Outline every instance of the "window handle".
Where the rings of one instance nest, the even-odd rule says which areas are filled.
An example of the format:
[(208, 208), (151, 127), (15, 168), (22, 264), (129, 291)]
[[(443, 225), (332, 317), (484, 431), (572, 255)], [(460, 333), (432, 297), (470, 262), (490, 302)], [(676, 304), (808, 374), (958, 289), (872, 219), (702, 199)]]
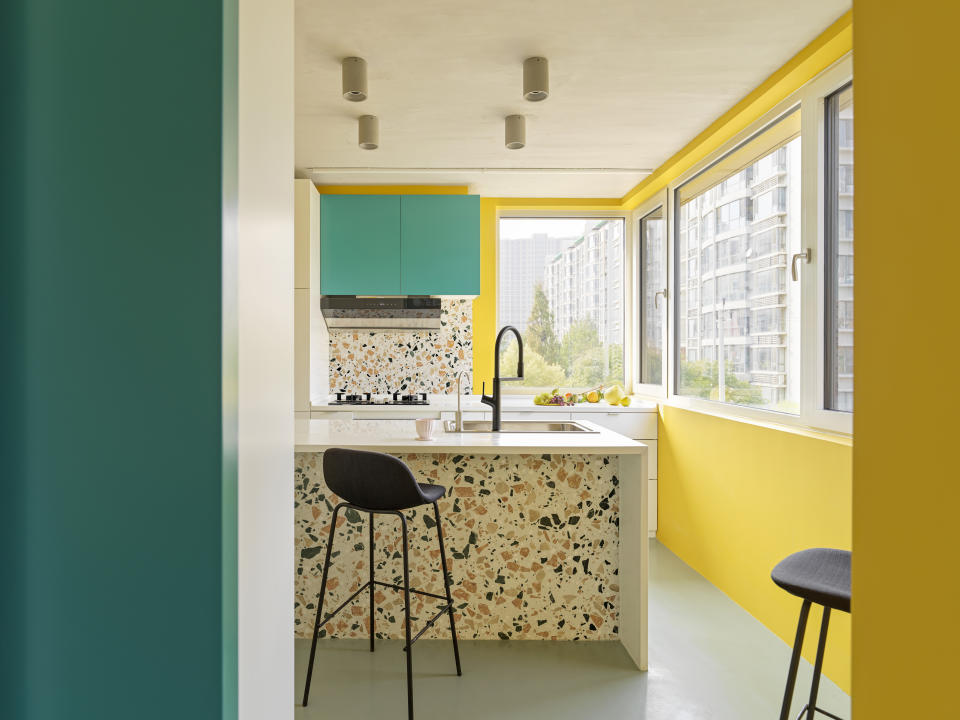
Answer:
[(796, 282), (799, 278), (797, 268), (797, 261), (802, 259), (805, 263), (809, 263), (811, 260), (811, 249), (806, 247), (802, 253), (797, 253), (792, 256), (791, 269), (792, 279)]
[(655, 303), (655, 308), (659, 308), (659, 301), (661, 296), (666, 300), (668, 296), (667, 294), (668, 292), (666, 288), (656, 292), (654, 297)]

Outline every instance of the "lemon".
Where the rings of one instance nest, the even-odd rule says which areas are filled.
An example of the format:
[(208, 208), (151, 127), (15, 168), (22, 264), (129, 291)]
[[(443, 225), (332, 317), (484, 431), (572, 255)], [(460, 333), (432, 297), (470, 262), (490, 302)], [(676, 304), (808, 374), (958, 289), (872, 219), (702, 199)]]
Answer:
[(630, 405), (631, 401), (630, 397), (626, 396), (620, 400), (620, 405), (624, 407), (628, 407)]
[(599, 402), (599, 393), (596, 391), (592, 391), (587, 394), (587, 401), (591, 403), (595, 403)]
[(610, 405), (618, 405), (622, 399), (627, 395), (620, 385), (614, 385), (605, 392), (604, 396)]

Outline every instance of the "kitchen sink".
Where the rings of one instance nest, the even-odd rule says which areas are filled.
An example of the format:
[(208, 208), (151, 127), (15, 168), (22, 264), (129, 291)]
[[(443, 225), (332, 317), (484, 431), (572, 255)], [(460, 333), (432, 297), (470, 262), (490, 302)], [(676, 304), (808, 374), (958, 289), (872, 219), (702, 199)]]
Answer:
[[(577, 422), (565, 421), (532, 421), (506, 420), (501, 422), (501, 428), (499, 432), (506, 433), (596, 433), (600, 432)], [(464, 433), (491, 433), (492, 420), (483, 420), (477, 421), (469, 420), (462, 422)], [(445, 432), (456, 432), (456, 422), (451, 420), (444, 423)]]

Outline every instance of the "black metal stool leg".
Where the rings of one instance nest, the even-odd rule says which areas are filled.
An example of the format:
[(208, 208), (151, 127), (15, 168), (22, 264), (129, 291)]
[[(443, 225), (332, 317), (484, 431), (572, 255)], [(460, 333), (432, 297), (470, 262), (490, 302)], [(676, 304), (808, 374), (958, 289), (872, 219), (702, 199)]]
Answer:
[(807, 708), (807, 720), (813, 720), (816, 710), (816, 705), (823, 662), (831, 609), (824, 606), (818, 645), (809, 700)]
[(312, 637), (312, 641), (302, 705), (307, 707), (319, 630), (321, 626), (323, 604), (330, 563), (336, 525), (337, 516), (342, 504), (338, 504), (333, 511), (325, 556), (321, 586), (317, 607), (317, 613)]
[(453, 644), (457, 674), (458, 676), (462, 676), (457, 636), (454, 617), (453, 602), (447, 570), (444, 544), (441, 525), (441, 520), (437, 502), (433, 502), (441, 560), (441, 569), (446, 596), (449, 607), (448, 613)]
[(406, 520), (402, 513), (398, 513), (401, 521), (403, 549), (403, 567), (404, 581), (403, 585), (404, 597), (404, 608), (406, 651), (408, 710), (408, 719), (413, 720), (414, 716), (412, 666), (411, 620), (410, 613), (410, 590), (408, 557), (409, 553), (407, 527)]
[(370, 565), (369, 574), (370, 590), (369, 595), (370, 617), (370, 623), (369, 634), (370, 632), (369, 644), (370, 652), (374, 652), (375, 626), (375, 600), (374, 596), (375, 590), (374, 540), (374, 513), (370, 511), (369, 534), (369, 561)]
[(780, 720), (789, 720), (789, 715), (803, 643), (807, 621), (811, 605), (811, 600), (804, 600), (801, 609), (797, 632), (790, 663), (784, 697), (780, 716)]

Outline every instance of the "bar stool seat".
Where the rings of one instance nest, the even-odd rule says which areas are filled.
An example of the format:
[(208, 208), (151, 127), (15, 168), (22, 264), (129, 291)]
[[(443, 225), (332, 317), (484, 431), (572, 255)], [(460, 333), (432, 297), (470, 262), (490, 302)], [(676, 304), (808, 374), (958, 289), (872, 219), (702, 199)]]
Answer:
[(844, 550), (825, 548), (811, 548), (791, 554), (778, 563), (771, 572), (773, 582), (788, 592), (803, 599), (780, 716), (781, 720), (788, 720), (809, 612), (813, 603), (824, 607), (809, 700), (798, 716), (797, 720), (804, 715), (810, 720), (818, 713), (837, 720), (842, 719), (816, 705), (831, 611), (836, 610), (850, 613), (851, 604), (851, 552)]
[(424, 497), (428, 502), (432, 503), (437, 501), (445, 495), (445, 489), (443, 486), (418, 483), (418, 485)]
[(772, 580), (779, 586), (790, 593), (820, 605), (845, 612), (850, 612), (851, 590), (851, 552), (827, 548), (812, 548), (791, 554), (775, 566), (771, 573)]
[[(380, 587), (401, 591), (404, 596), (404, 617), (408, 718), (413, 720), (414, 712), (412, 673), (412, 645), (445, 614), (449, 619), (457, 676), (461, 674), (450, 579), (448, 574), (438, 502), (446, 493), (443, 486), (417, 482), (409, 468), (399, 459), (383, 453), (336, 448), (323, 452), (323, 478), (330, 490), (344, 500), (334, 507), (330, 526), (302, 704), (307, 707), (320, 628), (334, 617), (364, 591), (369, 591), (369, 651), (374, 652), (375, 629), (374, 624), (375, 588)], [(345, 507), (369, 514), (369, 579), (332, 613), (324, 615), (323, 608), (338, 514)], [(402, 510), (432, 504), (445, 594), (441, 595), (412, 588), (409, 581), (409, 549), (407, 521)], [(375, 579), (374, 534), (374, 518), (375, 514), (390, 514), (399, 517), (402, 537), (403, 586)], [(441, 601), (442, 605), (426, 622), (424, 627), (413, 637), (411, 628), (411, 592)]]

